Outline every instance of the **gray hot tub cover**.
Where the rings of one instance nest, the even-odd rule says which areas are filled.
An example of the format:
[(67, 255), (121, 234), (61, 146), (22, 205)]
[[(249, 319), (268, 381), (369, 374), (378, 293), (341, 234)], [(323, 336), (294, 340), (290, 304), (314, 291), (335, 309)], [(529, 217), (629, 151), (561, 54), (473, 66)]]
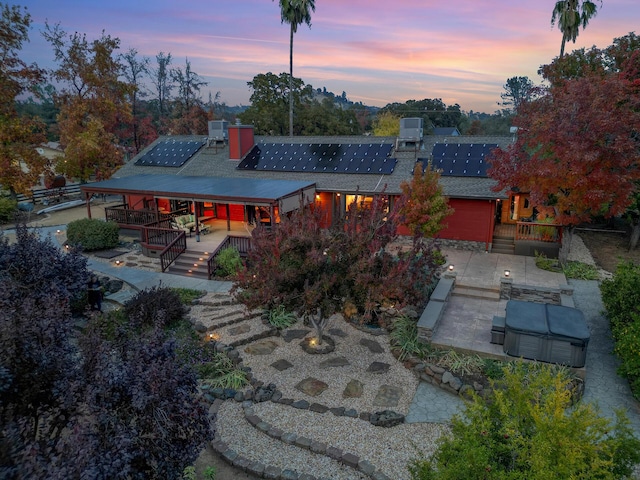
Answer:
[(506, 309), (505, 327), (515, 332), (520, 332), (532, 335), (549, 336), (570, 341), (578, 341), (585, 345), (589, 343), (590, 333), (583, 314), (580, 310), (570, 307), (514, 300), (508, 300)]

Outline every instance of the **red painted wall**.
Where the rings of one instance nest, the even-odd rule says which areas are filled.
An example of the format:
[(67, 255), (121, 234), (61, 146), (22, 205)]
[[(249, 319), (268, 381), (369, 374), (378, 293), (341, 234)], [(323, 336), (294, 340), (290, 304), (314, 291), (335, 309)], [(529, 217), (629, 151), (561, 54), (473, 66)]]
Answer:
[(235, 160), (240, 160), (250, 151), (254, 144), (254, 137), (253, 126), (243, 125), (228, 126), (229, 144), (229, 158)]
[(482, 242), (490, 242), (492, 237), (495, 202), (487, 200), (455, 199), (449, 199), (450, 206), (455, 209), (455, 213), (445, 219), (448, 227), (440, 232), (439, 237), (444, 239), (475, 241)]
[[(236, 204), (229, 204), (229, 212), (230, 220), (235, 221), (245, 221), (244, 212), (244, 205)], [(227, 219), (226, 209), (226, 205), (222, 204), (217, 204), (217, 219)]]

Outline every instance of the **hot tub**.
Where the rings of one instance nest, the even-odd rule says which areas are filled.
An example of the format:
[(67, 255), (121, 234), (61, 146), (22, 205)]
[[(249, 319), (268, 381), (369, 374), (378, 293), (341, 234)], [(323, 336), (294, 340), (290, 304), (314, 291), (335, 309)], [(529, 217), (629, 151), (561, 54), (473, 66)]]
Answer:
[(505, 335), (503, 349), (506, 354), (517, 357), (552, 363), (557, 363), (572, 367), (583, 367), (585, 363), (587, 346), (590, 338), (590, 333), (582, 312), (574, 308), (556, 305), (536, 303), (516, 300), (509, 300), (506, 307), (505, 328)]

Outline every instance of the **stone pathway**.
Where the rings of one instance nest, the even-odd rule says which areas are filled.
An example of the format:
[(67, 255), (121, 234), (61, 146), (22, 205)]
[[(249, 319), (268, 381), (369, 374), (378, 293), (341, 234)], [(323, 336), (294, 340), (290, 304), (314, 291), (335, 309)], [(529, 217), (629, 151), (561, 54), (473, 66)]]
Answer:
[(420, 382), (408, 413), (405, 419), (406, 423), (419, 423), (423, 422), (432, 423), (449, 423), (454, 414), (462, 412), (465, 403), (459, 397), (443, 391), (441, 388), (425, 382)]

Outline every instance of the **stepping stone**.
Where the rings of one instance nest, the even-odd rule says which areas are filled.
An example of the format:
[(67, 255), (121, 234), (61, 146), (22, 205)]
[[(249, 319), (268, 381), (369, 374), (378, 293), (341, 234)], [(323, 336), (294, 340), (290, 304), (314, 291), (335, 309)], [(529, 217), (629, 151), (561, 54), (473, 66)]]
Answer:
[(401, 388), (389, 385), (382, 385), (379, 390), (373, 402), (373, 406), (388, 407), (394, 407), (398, 405), (399, 399), (402, 392)]
[(376, 361), (371, 363), (366, 372), (380, 374), (385, 373), (389, 370), (390, 366), (390, 364), (385, 363)]
[(332, 328), (327, 332), (331, 335), (332, 335), (343, 338), (347, 337), (347, 333), (342, 330), (338, 328)]
[(314, 397), (320, 394), (328, 388), (328, 384), (321, 381), (312, 377), (308, 377), (300, 382), (295, 386), (296, 389), (310, 396)]
[(284, 341), (288, 343), (296, 339), (301, 339), (305, 337), (311, 330), (293, 329), (289, 329), (291, 330), (286, 330), (282, 332), (282, 337)]
[(279, 371), (283, 371), (289, 368), (293, 367), (293, 364), (284, 359), (281, 359), (271, 364), (272, 367)]
[(364, 338), (360, 340), (360, 344), (366, 347), (370, 350), (371, 353), (383, 353), (384, 351), (383, 347), (376, 341), (374, 340)]
[(241, 334), (248, 333), (252, 327), (248, 324), (243, 324), (229, 329), (228, 332), (230, 336), (236, 336)]
[(273, 340), (269, 339), (262, 339), (246, 347), (244, 351), (249, 354), (254, 355), (268, 355), (272, 353), (278, 347), (278, 343)]
[(352, 379), (347, 385), (344, 390), (342, 394), (343, 398), (360, 398), (363, 393), (363, 385), (359, 380)]
[(343, 366), (350, 365), (350, 362), (344, 357), (336, 357), (324, 361), (319, 364), (320, 367), (324, 368), (335, 367), (339, 367)]

